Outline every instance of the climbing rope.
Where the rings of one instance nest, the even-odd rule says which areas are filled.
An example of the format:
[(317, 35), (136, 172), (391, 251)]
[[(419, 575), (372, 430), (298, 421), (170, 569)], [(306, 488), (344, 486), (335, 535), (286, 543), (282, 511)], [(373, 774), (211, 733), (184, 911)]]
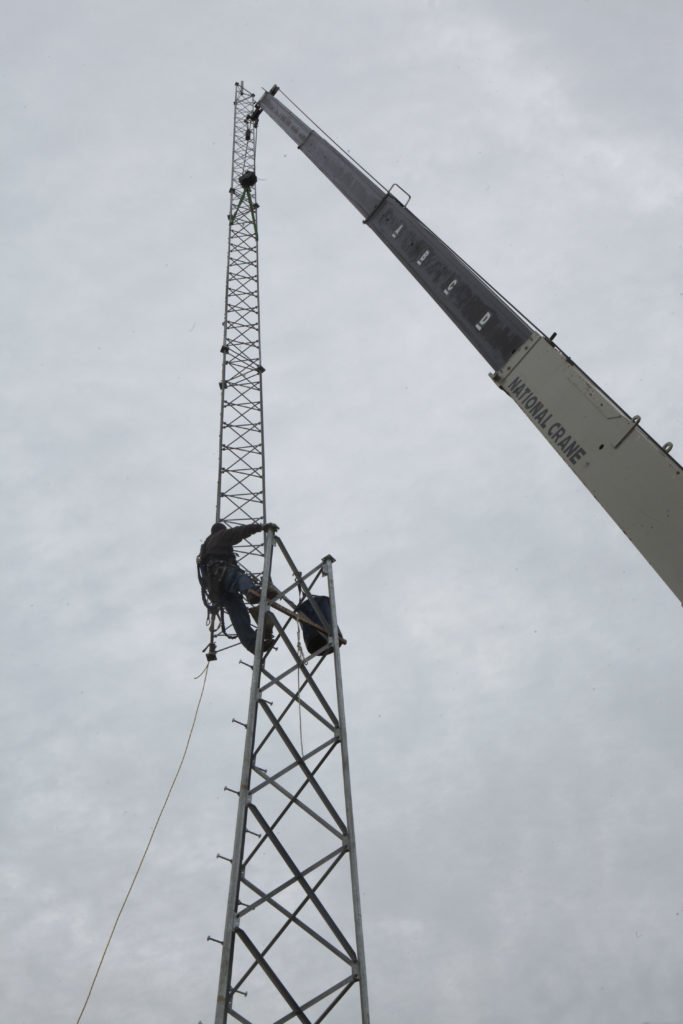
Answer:
[(145, 848), (127, 892), (112, 927), (94, 975), (83, 1006), (76, 1021), (79, 1024), (85, 1011), (115, 931), (144, 861), (183, 765), (187, 754), (205, 690), (210, 663), (208, 661), (206, 667), (194, 679), (203, 678), (201, 689), (189, 733), (181, 759), (156, 820)]

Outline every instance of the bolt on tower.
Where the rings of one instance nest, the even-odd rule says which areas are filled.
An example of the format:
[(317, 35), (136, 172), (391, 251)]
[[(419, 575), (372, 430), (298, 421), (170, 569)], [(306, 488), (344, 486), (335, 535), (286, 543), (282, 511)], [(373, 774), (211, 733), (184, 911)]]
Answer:
[[(235, 832), (231, 862), (227, 909), (222, 946), (215, 1024), (235, 1020), (247, 1024), (317, 1024), (324, 1019), (333, 1024), (370, 1024), (340, 658), (345, 641), (338, 627), (331, 555), (306, 572), (300, 571), (273, 527), (266, 528), (240, 559), (248, 574), (260, 579), (260, 600), (253, 610), (257, 629), (254, 655), (244, 653), (251, 680), (246, 721), (235, 724), (246, 732), (240, 787), (224, 787), (237, 802)], [(265, 491), (255, 151), (259, 109), (252, 94), (236, 84), (224, 334), (216, 518), (231, 526), (265, 521)], [(207, 658), (216, 659), (216, 639), (234, 640), (213, 613)], [(266, 629), (273, 634), (274, 646), (263, 642)]]

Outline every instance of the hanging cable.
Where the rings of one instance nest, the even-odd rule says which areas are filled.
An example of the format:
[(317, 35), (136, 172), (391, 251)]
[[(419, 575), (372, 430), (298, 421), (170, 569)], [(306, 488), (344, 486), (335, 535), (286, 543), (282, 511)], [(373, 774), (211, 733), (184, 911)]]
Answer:
[(106, 943), (82, 1008), (76, 1021), (77, 1024), (81, 1021), (117, 926), (147, 854), (182, 767), (187, 754), (205, 690), (210, 663), (208, 663), (204, 669), (195, 679), (203, 678), (201, 690), (185, 747), (177, 769), (155, 822), (148, 841), (113, 925)]

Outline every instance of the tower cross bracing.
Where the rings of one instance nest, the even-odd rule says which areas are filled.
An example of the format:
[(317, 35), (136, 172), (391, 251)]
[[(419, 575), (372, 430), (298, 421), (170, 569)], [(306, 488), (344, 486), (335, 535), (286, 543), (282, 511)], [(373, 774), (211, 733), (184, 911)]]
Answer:
[[(236, 1020), (246, 1024), (321, 1024), (370, 1024), (339, 648), (345, 643), (338, 629), (331, 555), (307, 572), (300, 572), (272, 525), (237, 548), (240, 564), (260, 585), (255, 651), (249, 658), (251, 676), (242, 772), (239, 786), (232, 859), (226, 917), (215, 1016), (216, 1024)], [(259, 109), (252, 94), (237, 82), (235, 98), (228, 251), (223, 331), (219, 446), (216, 518), (230, 527), (266, 521), (256, 185), (255, 160)], [(212, 612), (207, 658), (215, 661), (220, 624)], [(272, 632), (274, 647), (263, 639)]]
[[(324, 1019), (341, 1024), (369, 1024), (368, 1002), (340, 654), (344, 641), (337, 624), (331, 555), (306, 573), (300, 573), (279, 537), (270, 529), (266, 534), (263, 581), (279, 589), (273, 598), (263, 586), (249, 702), (242, 770), (239, 790), (231, 790), (238, 799), (215, 1024), (236, 1020), (246, 1024), (283, 1024), (290, 1020), (316, 1024)], [(263, 656), (263, 623), (267, 614), (273, 615), (277, 642), (274, 650)]]
[[(228, 248), (223, 328), (218, 475), (215, 519), (232, 526), (265, 520), (265, 482), (261, 342), (259, 291), (257, 186), (255, 173), (256, 143), (258, 126), (254, 96), (239, 82), (235, 90), (232, 161), (230, 192)], [(258, 573), (263, 556), (263, 540), (259, 534), (246, 542), (245, 567)]]

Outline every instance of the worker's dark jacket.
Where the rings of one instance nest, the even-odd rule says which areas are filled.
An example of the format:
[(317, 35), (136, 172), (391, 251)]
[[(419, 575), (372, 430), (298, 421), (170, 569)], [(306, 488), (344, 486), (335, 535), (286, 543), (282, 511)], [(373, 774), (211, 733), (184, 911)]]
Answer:
[(206, 538), (201, 547), (199, 555), (200, 562), (207, 564), (214, 561), (230, 565), (237, 565), (233, 547), (232, 546), (263, 530), (262, 524), (254, 524), (234, 527), (229, 529), (219, 529), (214, 531)]

